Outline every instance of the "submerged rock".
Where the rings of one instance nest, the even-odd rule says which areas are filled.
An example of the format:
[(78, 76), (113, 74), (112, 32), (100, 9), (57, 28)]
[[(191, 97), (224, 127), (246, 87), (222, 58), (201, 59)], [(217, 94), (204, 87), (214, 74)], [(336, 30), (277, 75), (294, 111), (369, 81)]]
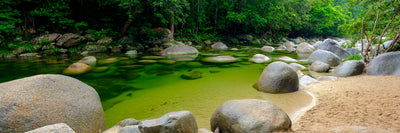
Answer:
[(374, 58), (368, 65), (367, 70), (367, 74), (370, 75), (400, 75), (400, 51), (396, 51), (398, 52), (392, 52), (381, 54)]
[(363, 73), (365, 66), (363, 62), (364, 61), (353, 60), (348, 61), (344, 62), (335, 68), (332, 73), (333, 76), (342, 77), (346, 77), (350, 76), (359, 75)]
[(211, 47), (213, 48), (211, 49), (218, 50), (227, 50), (228, 48), (225, 44), (221, 42), (216, 42), (218, 43), (214, 43)]
[(270, 46), (264, 46), (260, 49), (265, 52), (269, 52), (271, 53), (276, 49)]
[(97, 133), (106, 129), (106, 123), (100, 98), (96, 90), (84, 83), (76, 79), (64, 75), (46, 74), (44, 75), (39, 75), (11, 81), (0, 84), (0, 128), (2, 132), (23, 132), (32, 130), (41, 127), (57, 123), (65, 123), (71, 127), (75, 131), (79, 133)]
[(238, 61), (238, 59), (231, 56), (217, 56), (215, 57), (207, 57), (202, 60), (203, 62), (210, 63), (222, 64), (227, 63), (233, 63)]
[(138, 54), (136, 50), (130, 50), (125, 53), (128, 57), (133, 58), (137, 56)]
[(259, 133), (279, 131), (286, 131), (291, 128), (291, 121), (287, 114), (278, 106), (271, 102), (261, 100), (251, 99), (245, 99), (241, 100), (231, 100), (226, 102), (222, 105), (216, 109), (212, 116), (211, 121), (211, 128), (213, 132), (218, 129), (220, 133)]
[(107, 65), (115, 63), (119, 61), (121, 61), (117, 58), (109, 58), (102, 60), (98, 61), (98, 63), (96, 64), (101, 65)]
[(82, 63), (74, 63), (72, 64), (62, 72), (63, 74), (68, 75), (76, 75), (83, 74), (91, 70), (92, 68), (92, 67), (86, 64)]
[(93, 67), (94, 66), (96, 65), (96, 58), (93, 56), (88, 56), (86, 57), (85, 57), (78, 61), (78, 63), (84, 63), (88, 65)]
[(202, 77), (200, 72), (187, 72), (189, 73), (185, 73), (181, 75), (181, 78), (191, 80), (197, 79)]
[(299, 62), (297, 60), (286, 56), (281, 57), (277, 58), (279, 60), (286, 62)]
[(299, 85), (299, 81), (297, 73), (287, 64), (282, 62), (274, 62), (270, 64), (263, 70), (263, 71), (257, 82), (254, 87), (260, 91), (264, 92), (275, 93), (280, 93), (293, 92), (298, 90)]

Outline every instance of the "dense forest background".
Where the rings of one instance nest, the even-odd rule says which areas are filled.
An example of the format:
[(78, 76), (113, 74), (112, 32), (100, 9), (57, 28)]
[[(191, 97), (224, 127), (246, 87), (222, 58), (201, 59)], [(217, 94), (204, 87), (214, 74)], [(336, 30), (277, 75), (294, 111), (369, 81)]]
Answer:
[[(47, 33), (63, 33), (94, 34), (100, 37), (106, 37), (120, 38), (127, 36), (135, 40), (140, 41), (140, 33), (158, 27), (168, 28), (173, 32), (176, 39), (193, 39), (197, 40), (214, 39), (218, 37), (245, 34), (251, 34), (262, 38), (275, 40), (284, 37), (325, 37), (332, 36), (360, 38), (360, 30), (363, 23), (366, 36), (372, 33), (377, 35), (382, 33), (388, 23), (392, 20), (391, 25), (386, 28), (388, 32), (385, 36), (395, 36), (400, 24), (399, 13), (400, 5), (398, 0), (282, 0), (159, 0), (44, 0), (1, 0), (0, 5), (0, 38), (2, 45), (6, 46), (5, 42), (12, 41), (17, 37), (30, 38)], [(377, 20), (375, 28), (373, 28)]]

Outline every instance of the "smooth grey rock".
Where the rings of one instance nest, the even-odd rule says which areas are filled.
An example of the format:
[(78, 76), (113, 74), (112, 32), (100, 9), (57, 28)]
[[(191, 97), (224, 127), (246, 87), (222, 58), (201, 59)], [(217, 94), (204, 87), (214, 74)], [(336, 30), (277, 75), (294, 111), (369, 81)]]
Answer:
[(202, 58), (202, 62), (210, 63), (219, 64), (233, 63), (238, 61), (238, 59), (231, 56), (217, 56), (215, 57), (207, 57), (203, 59)]
[(157, 119), (149, 120), (142, 121), (139, 125), (139, 130), (143, 133), (197, 133), (198, 130), (196, 121), (194, 116), (191, 112), (187, 111), (180, 111), (176, 112), (172, 112), (167, 114)]
[(104, 45), (110, 45), (112, 43), (113, 39), (110, 37), (105, 37), (103, 38), (102, 38), (96, 42), (99, 44)]
[(213, 132), (218, 128), (220, 133), (261, 133), (279, 131), (286, 131), (291, 128), (291, 121), (287, 114), (279, 107), (273, 103), (267, 101), (255, 99), (245, 99), (241, 100), (231, 100), (226, 102), (222, 105), (216, 109), (212, 116), (211, 121), (211, 128)]
[(76, 132), (72, 129), (67, 124), (63, 123), (59, 123), (55, 124), (49, 125), (43, 127), (37, 128), (37, 129), (26, 132), (24, 133), (74, 133)]
[(333, 76), (342, 77), (346, 77), (350, 76), (359, 75), (363, 73), (365, 67), (365, 63), (364, 65), (363, 61), (353, 60), (348, 61), (344, 62), (335, 68), (332, 73)]
[(218, 50), (227, 50), (228, 48), (224, 43), (220, 42), (218, 42), (214, 43), (211, 47), (213, 48), (211, 49)]
[(94, 66), (95, 66), (97, 61), (95, 57), (93, 56), (88, 56), (86, 57), (85, 57), (78, 61), (78, 63), (83, 63), (93, 67)]
[(341, 60), (338, 56), (333, 53), (329, 51), (319, 49), (319, 50), (314, 51), (309, 57), (308, 62), (308, 64), (312, 64), (313, 62), (318, 61), (324, 62), (325, 63), (330, 65), (328, 66), (336, 66), (340, 64)]
[(81, 63), (77, 62), (79, 63), (74, 63), (72, 64), (62, 72), (65, 75), (76, 75), (83, 74), (89, 72), (92, 68), (92, 67), (84, 63)]
[(321, 72), (319, 73), (324, 72), (328, 72), (328, 71), (330, 68), (329, 64), (327, 64), (323, 62), (319, 61), (315, 61), (315, 62), (311, 64), (310, 69), (311, 70), (317, 72)]
[(140, 130), (138, 125), (133, 125), (131, 126), (127, 126), (120, 128), (121, 129), (117, 132), (120, 133), (142, 133)]
[[(152, 30), (150, 31), (154, 33), (153, 36), (149, 37), (151, 39), (147, 40), (146, 39), (146, 43), (157, 44), (161, 44), (165, 42), (172, 41), (174, 40), (172, 31), (170, 29), (166, 28), (159, 27), (159, 28), (150, 29)], [(157, 36), (154, 36), (155, 35)], [(154, 38), (155, 37), (157, 38)]]
[(199, 54), (199, 51), (195, 48), (191, 46), (183, 45), (173, 45), (175, 46), (171, 46), (166, 49), (162, 51), (161, 50), (161, 55), (167, 57), (169, 59), (179, 61), (188, 61), (196, 59)]
[(288, 65), (296, 71), (301, 70), (307, 69), (306, 68), (306, 67), (300, 64), (296, 63), (291, 63)]
[(76, 46), (82, 43), (82, 42), (86, 40), (86, 38), (78, 35), (76, 34), (71, 33), (67, 33), (67, 34), (62, 35), (55, 45), (59, 47), (68, 48), (73, 47), (71, 46)]
[(51, 33), (53, 34), (48, 34), (41, 36), (35, 38), (30, 41), (30, 43), (35, 44), (42, 44), (43, 41), (54, 42), (62, 35), (57, 33)]
[(319, 81), (307, 75), (302, 76), (299, 80), (299, 84), (303, 86), (306, 86), (310, 84), (319, 82)]
[(367, 74), (370, 75), (400, 75), (400, 51), (395, 51), (397, 52), (392, 52), (381, 54), (374, 58), (368, 65), (367, 70)]
[(337, 80), (337, 77), (333, 76), (321, 76), (316, 79), (319, 81), (332, 81)]
[(141, 133), (138, 127), (138, 126), (140, 123), (141, 122), (133, 118), (127, 118), (129, 119), (125, 119), (121, 121), (112, 127), (103, 132), (104, 133), (120, 133), (124, 132), (129, 133)]
[(325, 40), (318, 46), (318, 49), (326, 50), (331, 52), (335, 54), (342, 59), (344, 59), (351, 54), (349, 53), (345, 50), (339, 47), (339, 46), (338, 42), (332, 39), (329, 39), (329, 38)]
[(101, 45), (88, 45), (84, 47), (83, 50), (88, 51), (90, 53), (98, 53), (107, 51), (107, 48), (105, 46)]
[(296, 51), (295, 44), (294, 43), (290, 41), (286, 41), (284, 44), (284, 46), (286, 47), (286, 51), (287, 50), (290, 52)]
[(44, 74), (15, 80), (3, 83), (0, 84), (0, 129), (4, 132), (23, 132), (32, 130), (44, 126), (57, 123), (65, 123), (71, 127), (75, 131), (81, 133), (97, 133), (106, 129), (106, 124), (103, 110), (99, 96), (95, 89), (76, 79), (64, 75)]
[(314, 46), (310, 45), (309, 43), (303, 42), (299, 44), (296, 49), (296, 53), (297, 53), (299, 57), (308, 57), (314, 50), (315, 52), (315, 50)]
[(274, 47), (268, 46), (264, 46), (260, 49), (265, 52), (270, 52), (271, 53), (276, 49)]
[(166, 48), (177, 45), (185, 45), (185, 44), (179, 41), (167, 41), (169, 42), (165, 42), (162, 44), (160, 45), (164, 48)]
[(270, 60), (271, 59), (266, 56), (262, 54), (257, 54), (255, 55), (250, 59), (249, 60), (256, 63), (262, 63), (270, 61)]
[(299, 62), (297, 60), (290, 57), (284, 56), (282, 57), (276, 58), (279, 60), (286, 62)]
[(275, 93), (280, 93), (293, 92), (298, 90), (299, 85), (299, 81), (297, 73), (287, 64), (282, 62), (274, 62), (270, 64), (263, 70), (263, 71), (257, 82), (254, 86), (254, 87), (260, 91), (264, 92)]
[(129, 57), (133, 58), (137, 56), (138, 54), (136, 50), (130, 50), (125, 53), (125, 54)]

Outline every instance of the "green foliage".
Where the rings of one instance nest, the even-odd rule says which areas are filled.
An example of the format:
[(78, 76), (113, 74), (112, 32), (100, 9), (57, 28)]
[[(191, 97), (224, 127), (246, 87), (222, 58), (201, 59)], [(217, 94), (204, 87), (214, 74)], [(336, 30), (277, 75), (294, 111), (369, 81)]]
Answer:
[(81, 22), (74, 23), (76, 24), (74, 26), (77, 31), (79, 31), (83, 28), (87, 28), (88, 27), (88, 23), (83, 21)]
[(347, 56), (344, 60), (344, 61), (353, 60), (362, 60), (362, 56), (359, 54), (354, 54)]
[(90, 29), (86, 30), (87, 35), (88, 34), (92, 34), (96, 36), (95, 37), (96, 39), (100, 39), (106, 37), (114, 36), (118, 34), (118, 33), (109, 28), (105, 29), (97, 30)]
[(155, 16), (160, 19), (160, 20), (163, 24), (172, 23), (172, 24), (185, 23), (186, 17), (188, 16), (187, 11), (190, 8), (188, 2), (185, 0), (154, 0), (152, 3), (152, 4), (154, 11)]
[(33, 16), (37, 16), (44, 17), (48, 18), (51, 23), (51, 24), (63, 29), (66, 29), (73, 26), (74, 20), (70, 18), (71, 12), (71, 11), (68, 4), (67, 5), (67, 0), (48, 0), (45, 2), (43, 2), (42, 6), (40, 6), (34, 9), (31, 13)]
[(14, 36), (16, 33), (16, 26), (17, 24), (22, 22), (22, 20), (18, 18), (20, 15), (19, 11), (11, 7), (16, 4), (14, 1), (7, 0), (3, 0), (1, 1), (0, 2), (0, 40), (3, 40), (5, 37), (10, 36)]

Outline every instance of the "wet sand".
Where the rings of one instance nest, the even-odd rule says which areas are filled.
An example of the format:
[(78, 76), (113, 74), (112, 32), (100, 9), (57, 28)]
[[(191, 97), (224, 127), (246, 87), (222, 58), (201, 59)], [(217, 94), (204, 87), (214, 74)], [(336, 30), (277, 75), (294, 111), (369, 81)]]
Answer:
[(348, 132), (400, 132), (400, 76), (371, 76), (363, 75), (344, 78), (339, 78), (335, 81), (324, 81), (306, 86), (304, 89), (310, 92), (315, 98), (315, 106), (305, 112), (295, 120), (292, 126), (292, 130), (295, 132)]

